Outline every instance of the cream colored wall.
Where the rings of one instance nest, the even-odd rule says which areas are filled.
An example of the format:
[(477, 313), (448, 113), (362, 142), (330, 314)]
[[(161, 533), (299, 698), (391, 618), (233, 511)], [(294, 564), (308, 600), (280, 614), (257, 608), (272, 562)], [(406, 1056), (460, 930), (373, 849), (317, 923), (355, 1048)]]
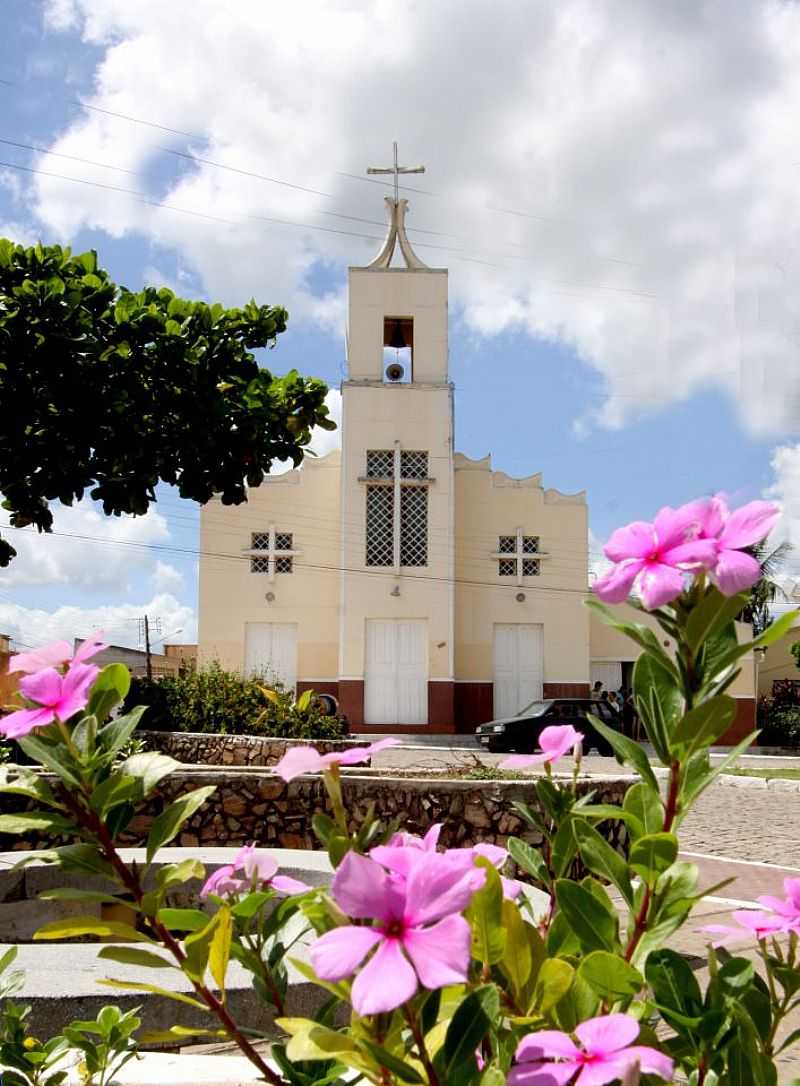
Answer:
[(442, 382), (447, 380), (447, 360), (448, 280), (446, 270), (433, 269), (409, 271), (403, 268), (373, 269), (351, 268), (349, 275), (348, 365), (348, 377), (350, 381), (383, 379), (383, 340), (384, 316), (412, 317), (414, 321), (413, 369), (415, 382)]
[[(605, 623), (594, 611), (590, 613), (590, 656), (592, 660), (635, 661), (640, 654), (637, 645), (622, 633)], [(751, 651), (743, 657), (740, 663), (741, 672), (728, 691), (733, 696), (743, 698), (753, 698), (755, 693), (755, 666), (754, 655)], [(654, 617), (624, 603), (611, 608), (621, 621), (633, 622), (647, 626), (656, 631), (666, 648), (670, 643)], [(740, 643), (750, 639), (753, 633), (748, 625), (740, 623), (736, 625)]]
[[(587, 508), (583, 494), (565, 495), (541, 487), (540, 475), (518, 480), (491, 470), (490, 460), (472, 461), (458, 453), (455, 460), (456, 530), (456, 677), (460, 680), (493, 681), (493, 643), (495, 623), (532, 623), (544, 625), (544, 682), (589, 682), (589, 621), (581, 600), (585, 597), (588, 556)], [(514, 535), (519, 526), (526, 535), (540, 536), (540, 549), (551, 556), (541, 559), (540, 576), (524, 578), (522, 586), (512, 577), (499, 577), (497, 559), (490, 557), (497, 549), (499, 535)], [(527, 596), (522, 604), (514, 599), (520, 591)]]
[[(239, 670), (244, 666), (245, 623), (250, 622), (298, 623), (298, 680), (336, 679), (338, 667), (340, 526), (340, 453), (336, 451), (321, 459), (307, 458), (301, 469), (267, 479), (260, 487), (251, 491), (249, 501), (241, 506), (223, 506), (215, 498), (201, 510), (201, 551), (199, 587), (199, 659), (202, 664), (216, 659), (226, 667)], [(293, 548), (304, 553), (295, 559), (292, 574), (276, 574), (272, 583), (266, 574), (251, 573), (249, 558), (244, 553), (250, 546), (251, 532), (266, 531), (271, 522), (279, 530), (293, 533)], [(273, 591), (276, 600), (267, 603), (265, 594)]]
[(772, 685), (774, 680), (789, 680), (800, 681), (800, 671), (790, 650), (792, 645), (800, 641), (800, 626), (796, 626), (777, 642), (768, 647), (762, 659), (758, 664), (758, 696), (770, 697), (772, 693)]

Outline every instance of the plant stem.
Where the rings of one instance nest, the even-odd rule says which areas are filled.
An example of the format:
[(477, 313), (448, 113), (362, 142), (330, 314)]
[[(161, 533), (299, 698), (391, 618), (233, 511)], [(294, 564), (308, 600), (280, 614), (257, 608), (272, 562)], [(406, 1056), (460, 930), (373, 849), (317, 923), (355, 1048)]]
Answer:
[[(119, 854), (106, 826), (94, 811), (83, 806), (66, 789), (62, 787), (63, 801), (77, 822), (86, 829), (97, 839), (102, 853), (113, 869), (119, 881), (132, 896), (141, 911), (144, 892), (138, 874), (127, 865)], [(283, 1080), (268, 1065), (240, 1030), (225, 1006), (205, 984), (188, 977), (196, 993), (220, 1022), (228, 1035), (266, 1080), (275, 1086), (284, 1086)], [(160, 920), (142, 913), (143, 921), (175, 959), (182, 971), (186, 956), (179, 942)]]
[(424, 1037), (419, 1027), (418, 1022), (408, 1007), (404, 1007), (403, 1012), (407, 1022), (411, 1030), (418, 1052), (421, 1061), (428, 1077), (429, 1082), (429, 1086), (440, 1086), (439, 1080), (429, 1056), (425, 1043)]

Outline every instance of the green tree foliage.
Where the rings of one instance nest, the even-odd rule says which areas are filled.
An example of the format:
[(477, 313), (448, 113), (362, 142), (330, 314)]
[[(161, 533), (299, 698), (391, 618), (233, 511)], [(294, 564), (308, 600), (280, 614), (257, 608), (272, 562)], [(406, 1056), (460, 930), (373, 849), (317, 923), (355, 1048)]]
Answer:
[[(327, 389), (323, 381), (301, 377), (295, 370), (280, 378), (259, 367), (252, 350), (272, 345), (286, 326), (287, 312), (279, 306), (259, 306), (252, 300), (240, 310), (184, 300), (165, 288), (132, 292), (115, 284), (99, 266), (95, 251), (74, 255), (58, 246), (25, 248), (0, 238), (0, 490), (13, 527), (35, 526), (41, 531), (52, 530), (51, 501), (69, 505), (88, 491), (109, 515), (146, 513), (160, 481), (177, 486), (181, 496), (203, 503), (217, 493), (225, 505), (245, 502), (248, 488), (260, 485), (275, 459), (301, 463), (313, 426), (335, 429), (324, 402)], [(14, 547), (0, 538), (0, 568), (14, 557)]]
[(780, 584), (776, 578), (782, 569), (788, 556), (792, 549), (791, 544), (785, 542), (771, 548), (768, 539), (748, 549), (750, 554), (758, 561), (761, 567), (761, 576), (749, 591), (749, 598), (739, 617), (740, 621), (750, 623), (755, 637), (763, 632), (772, 622), (771, 608), (777, 599), (785, 599), (785, 594)]

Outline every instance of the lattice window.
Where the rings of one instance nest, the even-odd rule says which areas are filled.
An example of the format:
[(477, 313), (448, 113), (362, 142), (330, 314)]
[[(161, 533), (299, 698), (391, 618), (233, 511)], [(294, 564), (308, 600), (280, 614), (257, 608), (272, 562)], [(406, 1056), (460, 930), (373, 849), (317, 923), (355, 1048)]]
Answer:
[(516, 536), (500, 536), (498, 548), (499, 553), (508, 554), (514, 554), (516, 551)]
[(428, 504), (426, 487), (406, 486), (401, 491), (401, 521), (400, 564), (404, 566), (427, 566)]
[(250, 569), (251, 573), (269, 573), (269, 559), (267, 555), (263, 555), (265, 556), (251, 557), (251, 562)]
[(284, 557), (278, 556), (275, 560), (275, 573), (293, 573), (293, 560), (291, 557), (283, 556)]
[(531, 536), (523, 536), (522, 543), (522, 548), (523, 554), (534, 554), (539, 552), (539, 537)]
[(293, 549), (293, 533), (276, 533), (275, 538), (275, 547), (276, 551), (289, 550)]
[(392, 478), (394, 473), (394, 454), (392, 450), (367, 450), (367, 477), (372, 478)]
[(386, 486), (366, 486), (366, 566), (392, 566), (394, 561), (394, 497), (393, 488)]
[(515, 559), (500, 559), (498, 562), (498, 572), (499, 576), (516, 576), (517, 567), (517, 563)]
[(256, 532), (251, 534), (251, 550), (269, 550), (270, 541), (269, 540), (269, 532)]
[(401, 479), (426, 479), (428, 476), (428, 453), (425, 451), (407, 451), (403, 450), (401, 453)]
[(523, 576), (538, 576), (540, 573), (540, 563), (538, 560), (525, 558), (522, 561), (522, 572)]

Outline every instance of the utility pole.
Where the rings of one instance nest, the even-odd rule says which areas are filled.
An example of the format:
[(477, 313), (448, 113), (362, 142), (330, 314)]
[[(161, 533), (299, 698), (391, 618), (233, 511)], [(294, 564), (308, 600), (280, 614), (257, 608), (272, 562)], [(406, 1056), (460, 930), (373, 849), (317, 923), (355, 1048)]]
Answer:
[(152, 665), (150, 639), (149, 618), (146, 613), (144, 616), (144, 634), (146, 658), (146, 676), (148, 681), (152, 681)]

